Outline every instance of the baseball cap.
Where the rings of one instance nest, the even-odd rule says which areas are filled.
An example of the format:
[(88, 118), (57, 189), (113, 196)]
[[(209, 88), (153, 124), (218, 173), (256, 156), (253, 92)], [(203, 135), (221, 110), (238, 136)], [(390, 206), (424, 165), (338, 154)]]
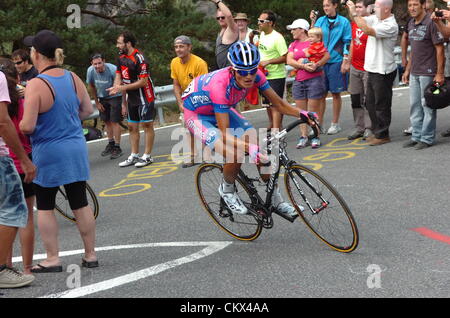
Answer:
[(32, 36), (28, 36), (24, 38), (23, 42), (26, 46), (30, 47), (34, 47), (36, 51), (49, 58), (55, 58), (55, 50), (58, 48), (63, 48), (62, 42), (60, 38), (53, 32), (49, 30), (40, 30), (36, 35)]
[(174, 44), (185, 44), (192, 45), (191, 39), (187, 36), (183, 35), (179, 35), (181, 36), (176, 37), (174, 41)]
[(290, 30), (296, 29), (299, 28), (303, 29), (307, 31), (309, 30), (310, 26), (309, 22), (304, 19), (296, 19), (292, 24), (287, 26), (287, 29)]

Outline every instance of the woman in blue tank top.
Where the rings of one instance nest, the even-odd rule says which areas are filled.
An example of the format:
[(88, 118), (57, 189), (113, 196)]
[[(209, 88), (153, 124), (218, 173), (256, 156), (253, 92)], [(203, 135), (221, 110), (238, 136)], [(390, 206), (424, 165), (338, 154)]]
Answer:
[(40, 71), (40, 75), (28, 83), (25, 94), (25, 111), (20, 127), (23, 132), (30, 135), (33, 149), (33, 160), (37, 168), (37, 175), (33, 181), (36, 194), (37, 207), (39, 212), (38, 219), (39, 230), (47, 253), (47, 259), (38, 264), (30, 270), (35, 273), (50, 272), (61, 272), (62, 268), (59, 257), (58, 236), (58, 226), (54, 212), (56, 194), (59, 186), (65, 186), (70, 206), (76, 218), (85, 249), (85, 255), (82, 261), (82, 266), (95, 267), (99, 265), (95, 252), (95, 220), (87, 201), (86, 190), (86, 182), (89, 178), (89, 167), (87, 147), (80, 122), (94, 111), (84, 84), (78, 76), (59, 67), (63, 62), (63, 53), (61, 40), (52, 31), (44, 30), (39, 32), (33, 37), (25, 38), (24, 43), (28, 46), (32, 46), (31, 57), (34, 65)]

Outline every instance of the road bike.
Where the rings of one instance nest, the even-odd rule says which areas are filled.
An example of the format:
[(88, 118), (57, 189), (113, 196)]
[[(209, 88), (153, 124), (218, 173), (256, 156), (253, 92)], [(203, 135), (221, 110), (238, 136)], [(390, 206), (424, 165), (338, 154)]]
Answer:
[[(270, 229), (275, 225), (271, 214), (275, 213), (293, 224), (299, 216), (316, 237), (333, 249), (340, 252), (347, 253), (354, 251), (358, 247), (359, 237), (356, 222), (347, 204), (335, 188), (323, 177), (316, 172), (290, 159), (286, 151), (287, 143), (285, 139), (287, 133), (300, 124), (314, 122), (311, 126), (316, 137), (320, 130), (314, 113), (308, 113), (309, 120), (305, 116), (289, 125), (281, 131), (266, 138), (269, 153), (278, 150), (276, 160), (271, 160), (272, 173), (269, 180), (266, 184), (259, 178), (251, 178), (240, 169), (235, 184), (239, 196), (248, 210), (247, 214), (243, 215), (232, 213), (218, 193), (218, 189), (222, 182), (223, 176), (223, 165), (215, 163), (204, 163), (198, 168), (195, 178), (197, 191), (202, 204), (217, 226), (236, 239), (244, 241), (252, 241), (259, 237), (263, 228)], [(284, 167), (284, 184), (289, 198), (298, 213), (296, 217), (290, 217), (278, 212), (271, 204), (272, 195), (280, 174), (281, 167)], [(262, 184), (265, 188), (266, 193), (265, 200), (258, 192), (257, 186)]]
[[(63, 186), (61, 186), (58, 190), (56, 197), (56, 203), (55, 207), (57, 211), (64, 217), (72, 222), (76, 222), (76, 219), (70, 207), (67, 195)], [(99, 212), (99, 204), (95, 193), (91, 187), (87, 182), (86, 187), (88, 202), (93, 212), (95, 220), (97, 219)]]

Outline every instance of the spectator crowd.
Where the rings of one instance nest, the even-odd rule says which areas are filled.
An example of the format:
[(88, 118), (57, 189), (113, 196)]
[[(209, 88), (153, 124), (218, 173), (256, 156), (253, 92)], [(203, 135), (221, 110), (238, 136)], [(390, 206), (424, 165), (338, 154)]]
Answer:
[[(85, 85), (77, 75), (62, 68), (64, 58), (61, 39), (53, 31), (44, 30), (24, 39), (24, 46), (32, 49), (15, 50), (9, 58), (0, 58), (0, 288), (15, 288), (32, 284), (35, 273), (62, 272), (58, 243), (58, 227), (54, 213), (56, 191), (64, 185), (77, 222), (85, 253), (81, 261), (82, 266), (91, 268), (100, 266), (95, 251), (95, 222), (87, 202), (86, 185), (90, 172), (86, 145), (80, 122), (93, 112), (92, 98), (105, 124), (108, 143), (101, 156), (115, 160), (124, 155), (121, 145), (121, 120), (127, 118), (131, 154), (117, 166), (142, 168), (153, 163), (152, 152), (154, 142), (155, 94), (150, 72), (151, 64), (138, 47), (138, 39), (126, 30), (117, 35), (118, 58), (115, 63), (107, 62), (102, 52), (91, 55)], [(228, 50), (238, 41), (246, 41), (257, 47), (261, 57), (258, 67), (266, 76), (270, 86), (281, 99), (286, 97), (286, 64), (293, 68), (292, 96), (299, 110), (317, 112), (320, 125), (325, 125), (326, 97), (332, 98), (332, 119), (325, 132), (330, 135), (342, 132), (340, 121), (343, 93), (349, 92), (355, 127), (347, 139), (363, 138), (371, 146), (379, 146), (391, 142), (390, 126), (394, 81), (398, 78), (410, 87), (410, 128), (403, 132), (411, 137), (402, 147), (423, 150), (435, 145), (437, 110), (425, 96), (430, 87), (439, 95), (439, 87), (450, 85), (450, 0), (446, 0), (449, 10), (437, 10), (432, 0), (407, 0), (410, 19), (405, 27), (400, 28), (393, 11), (393, 0), (323, 0), (323, 16), (312, 10), (309, 17), (300, 17), (285, 27), (292, 34), (293, 42), (288, 44), (280, 32), (276, 13), (268, 9), (261, 12), (257, 20), (257, 31), (249, 27), (250, 20), (245, 12), (233, 14), (222, 0), (211, 0), (217, 7), (215, 18), (220, 29), (215, 42), (216, 65), (209, 65), (193, 52), (193, 42), (188, 35), (179, 35), (173, 40), (174, 58), (170, 62), (170, 73), (181, 118), (184, 111), (182, 96), (194, 79), (208, 73), (210, 69), (229, 68)], [(33, 266), (34, 238), (34, 205), (38, 211), (37, 225), (47, 253), (47, 259)], [(320, 136), (312, 136), (307, 125), (301, 125), (296, 148), (321, 147)], [(283, 116), (263, 97), (262, 106), (267, 108), (268, 128), (275, 129), (283, 128)], [(19, 232), (23, 264), (22, 271), (12, 266), (13, 241)], [(186, 141), (190, 150), (189, 160), (183, 164), (183, 169), (197, 164), (193, 135), (186, 130)], [(258, 89), (248, 91), (247, 103), (259, 104)], [(395, 48), (401, 40), (401, 62), (397, 62)], [(139, 149), (141, 127), (144, 131), (144, 150)], [(348, 18), (340, 14), (339, 6), (346, 10)], [(441, 135), (450, 137), (450, 128)]]

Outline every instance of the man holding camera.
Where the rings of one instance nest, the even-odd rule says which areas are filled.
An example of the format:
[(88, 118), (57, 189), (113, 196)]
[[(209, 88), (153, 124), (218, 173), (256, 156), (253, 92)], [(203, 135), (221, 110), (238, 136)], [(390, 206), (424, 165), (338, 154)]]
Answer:
[(394, 47), (396, 46), (399, 28), (395, 18), (392, 12), (393, 4), (393, 0), (376, 0), (375, 5), (375, 14), (367, 17), (358, 16), (355, 5), (352, 1), (347, 1), (347, 5), (351, 18), (364, 33), (368, 35), (364, 68), (368, 73), (368, 85), (366, 95), (366, 105), (372, 124), (372, 131), (375, 136), (366, 138), (371, 146), (381, 145), (390, 142), (389, 127), (391, 122), (392, 92), (393, 83), (397, 72), (397, 66), (394, 55)]
[(409, 13), (412, 18), (409, 22), (407, 28), (408, 39), (411, 47), (410, 60), (403, 75), (402, 82), (410, 82), (410, 101), (411, 105), (410, 116), (411, 124), (413, 129), (411, 140), (405, 143), (403, 147), (413, 147), (418, 150), (425, 149), (433, 145), (436, 133), (436, 110), (428, 107), (424, 101), (424, 91), (429, 84), (433, 82), (441, 84), (440, 85), (444, 84), (444, 67), (445, 63), (444, 46), (444, 40), (442, 35), (438, 30), (437, 26), (433, 22), (430, 14), (426, 12), (426, 0), (408, 0), (408, 9)]

